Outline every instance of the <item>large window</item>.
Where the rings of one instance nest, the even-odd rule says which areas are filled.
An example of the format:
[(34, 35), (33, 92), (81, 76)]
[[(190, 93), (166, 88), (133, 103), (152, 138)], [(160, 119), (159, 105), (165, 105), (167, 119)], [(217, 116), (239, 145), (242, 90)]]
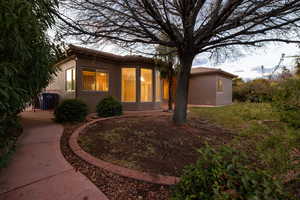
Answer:
[(217, 81), (217, 92), (223, 92), (223, 81), (219, 79)]
[(160, 72), (158, 71), (156, 71), (156, 101), (159, 102), (161, 101), (161, 87)]
[(70, 69), (66, 70), (66, 78), (65, 87), (67, 91), (74, 91), (75, 89), (75, 68)]
[(122, 102), (136, 102), (136, 68), (122, 68), (122, 86), (121, 90), (122, 98), (121, 96)]
[(167, 100), (168, 98), (169, 100), (169, 85), (168, 81), (164, 79), (163, 82), (163, 99)]
[(153, 95), (152, 82), (152, 69), (141, 69), (141, 78), (140, 76), (141, 84), (141, 102), (152, 102)]
[(82, 72), (83, 86), (83, 90), (97, 91), (101, 91), (106, 92), (109, 90), (109, 77), (108, 72), (99, 70), (83, 70)]

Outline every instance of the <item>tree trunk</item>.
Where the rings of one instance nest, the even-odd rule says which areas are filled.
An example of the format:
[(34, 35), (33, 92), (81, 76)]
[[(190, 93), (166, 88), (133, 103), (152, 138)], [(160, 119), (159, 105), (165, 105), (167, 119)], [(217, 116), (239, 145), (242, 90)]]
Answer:
[(181, 54), (183, 55), (179, 55), (180, 65), (180, 70), (177, 79), (176, 97), (175, 100), (175, 109), (173, 117), (173, 120), (176, 125), (180, 125), (186, 123), (187, 115), (188, 92), (189, 87), (189, 83), (190, 71), (191, 69), (194, 56), (193, 54)]
[(169, 94), (167, 95), (169, 96), (168, 103), (168, 110), (171, 111), (173, 110), (173, 91), (172, 93), (173, 87), (173, 78), (174, 74), (173, 72), (173, 68), (172, 64), (169, 64), (168, 80), (169, 84), (168, 91)]

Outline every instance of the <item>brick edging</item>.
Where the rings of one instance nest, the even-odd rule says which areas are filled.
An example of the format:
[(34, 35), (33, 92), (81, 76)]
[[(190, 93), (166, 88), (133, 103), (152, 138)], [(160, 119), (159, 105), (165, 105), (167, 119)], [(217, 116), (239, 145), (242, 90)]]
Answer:
[[(181, 180), (177, 177), (171, 176), (163, 176), (163, 175), (144, 172), (141, 172), (136, 170), (130, 169), (123, 167), (107, 162), (104, 161), (93, 156), (86, 152), (79, 146), (78, 141), (79, 134), (84, 130), (94, 124), (100, 121), (102, 121), (114, 119), (118, 119), (130, 117), (133, 117), (133, 115), (127, 115), (123, 116), (105, 118), (102, 118), (93, 120), (81, 126), (74, 131), (69, 140), (69, 145), (73, 152), (82, 159), (91, 164), (95, 166), (106, 170), (119, 175), (139, 180), (156, 184), (169, 185), (173, 185), (179, 182)], [(144, 114), (142, 115), (137, 115), (140, 116), (150, 116), (153, 114)]]

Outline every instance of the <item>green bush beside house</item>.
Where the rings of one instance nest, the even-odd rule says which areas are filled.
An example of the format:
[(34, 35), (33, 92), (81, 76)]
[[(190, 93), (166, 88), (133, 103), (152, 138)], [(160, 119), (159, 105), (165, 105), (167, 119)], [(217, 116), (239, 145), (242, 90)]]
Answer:
[(60, 123), (71, 122), (80, 122), (84, 121), (88, 113), (88, 107), (85, 103), (80, 100), (76, 99), (67, 99), (60, 103), (54, 111), (55, 121)]
[(96, 111), (99, 117), (107, 117), (118, 116), (123, 114), (122, 104), (117, 100), (111, 96), (110, 96), (103, 99), (98, 103), (96, 107)]

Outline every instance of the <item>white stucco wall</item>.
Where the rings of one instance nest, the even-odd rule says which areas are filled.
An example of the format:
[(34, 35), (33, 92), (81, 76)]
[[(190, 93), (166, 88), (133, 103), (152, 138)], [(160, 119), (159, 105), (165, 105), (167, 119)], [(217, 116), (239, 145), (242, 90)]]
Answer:
[[(57, 74), (50, 83), (46, 89), (46, 92), (57, 93), (59, 94), (60, 98), (60, 100), (72, 98), (75, 98), (75, 91), (69, 92), (66, 91), (65, 87), (66, 75), (65, 73), (67, 69), (74, 68), (76, 67), (76, 60), (74, 59), (72, 59), (58, 66), (59, 70), (57, 73)], [(77, 78), (77, 73), (76, 76)]]

